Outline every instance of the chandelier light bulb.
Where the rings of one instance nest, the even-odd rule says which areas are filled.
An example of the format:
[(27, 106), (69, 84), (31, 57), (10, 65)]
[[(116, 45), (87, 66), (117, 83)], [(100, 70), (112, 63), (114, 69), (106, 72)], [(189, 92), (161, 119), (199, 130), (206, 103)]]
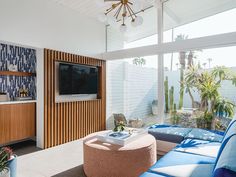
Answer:
[(125, 32), (127, 31), (127, 26), (125, 24), (121, 24), (120, 28), (120, 32), (124, 33)]
[(98, 20), (103, 23), (107, 21), (107, 17), (104, 13), (101, 13), (100, 15), (99, 13)]
[[(103, 8), (100, 9), (106, 8), (103, 12), (98, 15), (98, 20), (113, 27), (119, 27), (116, 25), (120, 24), (117, 22), (121, 22), (122, 24), (120, 27), (120, 31), (125, 32), (127, 29), (127, 25), (125, 24), (127, 19), (131, 19), (131, 26), (136, 27), (143, 24), (143, 19), (141, 16), (137, 16), (138, 13), (142, 12), (144, 7), (146, 7), (146, 3), (152, 3), (156, 0), (105, 0), (95, 0), (98, 5), (102, 5)], [(107, 1), (119, 1), (115, 3), (104, 3)], [(161, 0), (157, 1), (161, 2)]]
[(139, 26), (143, 24), (143, 18), (141, 16), (137, 16), (135, 19), (136, 26)]
[(132, 19), (131, 24), (132, 27), (137, 27), (137, 24), (135, 19)]
[(142, 25), (143, 23), (143, 18), (141, 16), (137, 16), (136, 18), (131, 21), (131, 23), (132, 27), (136, 27)]

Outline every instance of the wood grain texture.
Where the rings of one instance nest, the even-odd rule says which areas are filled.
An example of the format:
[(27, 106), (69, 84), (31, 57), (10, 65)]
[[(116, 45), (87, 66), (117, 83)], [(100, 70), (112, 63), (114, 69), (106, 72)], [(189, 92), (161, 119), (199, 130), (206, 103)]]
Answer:
[(34, 103), (26, 103), (22, 104), (12, 104), (0, 105), (0, 130), (1, 134), (0, 139), (0, 144), (5, 144), (21, 140), (28, 138), (34, 137), (36, 133), (35, 134), (36, 126), (36, 104)]
[[(105, 130), (106, 124), (105, 112), (106, 110), (106, 63), (105, 61), (92, 58), (67, 53), (48, 49), (45, 49), (44, 52), (44, 114), (44, 148), (48, 148), (81, 138), (91, 133), (98, 131)], [(91, 66), (97, 66), (99, 70), (99, 85), (98, 98), (94, 100), (82, 101), (69, 102), (55, 103), (55, 61), (90, 65)]]
[(36, 76), (36, 73), (21, 72), (17, 71), (0, 71), (0, 75), (5, 76)]

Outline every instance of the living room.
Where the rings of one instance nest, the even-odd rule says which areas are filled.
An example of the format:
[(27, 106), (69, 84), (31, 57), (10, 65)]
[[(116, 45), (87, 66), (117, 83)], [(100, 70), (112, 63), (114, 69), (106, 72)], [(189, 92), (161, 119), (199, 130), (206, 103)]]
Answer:
[[(48, 176), (129, 177), (136, 176), (149, 177), (168, 176), (220, 176), (224, 175), (235, 176), (236, 171), (233, 158), (235, 154), (231, 148), (234, 144), (234, 124), (236, 97), (235, 93), (236, 77), (235, 63), (236, 25), (233, 20), (236, 16), (236, 3), (232, 0), (199, 2), (195, 0), (145, 0), (96, 0), (92, 1), (64, 0), (0, 0), (0, 19), (2, 23), (0, 31), (0, 156), (6, 154), (1, 160), (0, 177), (5, 176), (17, 177)], [(180, 158), (184, 161), (173, 160)], [(180, 171), (185, 168), (185, 172)]]

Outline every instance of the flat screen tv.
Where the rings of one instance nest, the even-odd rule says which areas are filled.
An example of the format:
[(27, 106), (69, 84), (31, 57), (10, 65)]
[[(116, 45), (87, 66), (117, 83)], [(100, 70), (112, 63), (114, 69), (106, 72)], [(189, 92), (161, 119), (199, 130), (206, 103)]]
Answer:
[(98, 68), (96, 67), (85, 65), (72, 64), (64, 63), (59, 63), (59, 94), (62, 95), (67, 95), (88, 94), (97, 94), (98, 90)]

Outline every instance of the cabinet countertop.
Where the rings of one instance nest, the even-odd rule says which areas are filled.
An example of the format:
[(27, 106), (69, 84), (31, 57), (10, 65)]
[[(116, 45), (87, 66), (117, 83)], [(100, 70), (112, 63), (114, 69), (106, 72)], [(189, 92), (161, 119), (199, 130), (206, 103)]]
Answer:
[(38, 101), (34, 100), (25, 100), (23, 101), (0, 101), (0, 105), (11, 104), (18, 104), (31, 103), (35, 103)]

